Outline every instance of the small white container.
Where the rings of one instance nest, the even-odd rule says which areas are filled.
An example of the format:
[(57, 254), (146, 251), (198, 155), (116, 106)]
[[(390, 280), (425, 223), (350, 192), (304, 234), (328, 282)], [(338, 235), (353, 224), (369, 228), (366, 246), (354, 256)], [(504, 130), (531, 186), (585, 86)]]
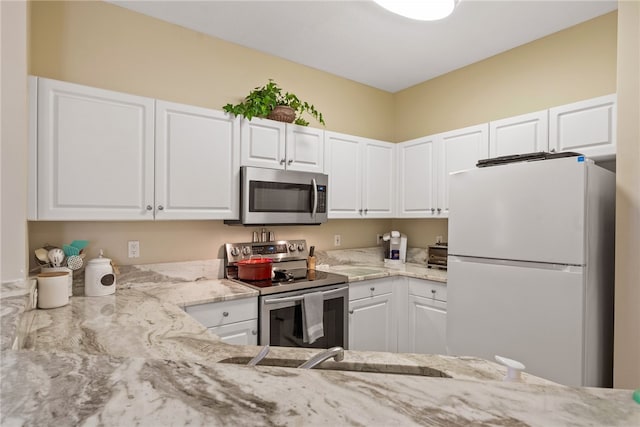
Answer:
[(85, 296), (100, 296), (109, 295), (115, 293), (116, 285), (116, 278), (111, 265), (111, 259), (103, 257), (101, 250), (100, 252), (100, 256), (89, 261), (85, 270)]
[(68, 293), (69, 297), (73, 296), (73, 273), (71, 269), (67, 267), (42, 267), (41, 269), (41, 273), (60, 272), (68, 272)]
[(69, 303), (68, 286), (68, 276), (70, 276), (70, 272), (58, 271), (56, 272), (47, 272), (38, 274), (37, 278), (38, 294), (38, 299), (37, 306), (44, 309), (55, 308), (64, 306)]

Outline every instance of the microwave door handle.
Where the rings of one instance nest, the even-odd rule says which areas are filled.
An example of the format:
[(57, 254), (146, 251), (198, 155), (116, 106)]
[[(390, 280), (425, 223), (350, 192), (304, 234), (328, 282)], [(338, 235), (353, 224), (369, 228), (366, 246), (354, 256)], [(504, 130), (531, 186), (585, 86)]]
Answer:
[(318, 193), (316, 179), (314, 178), (312, 179), (313, 193), (313, 204), (311, 216), (314, 217), (316, 216), (318, 200)]

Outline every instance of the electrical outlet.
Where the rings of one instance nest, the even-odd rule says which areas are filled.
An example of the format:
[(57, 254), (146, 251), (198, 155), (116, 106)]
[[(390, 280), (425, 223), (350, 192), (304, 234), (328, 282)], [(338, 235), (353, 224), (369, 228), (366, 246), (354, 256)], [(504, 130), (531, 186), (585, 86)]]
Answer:
[(336, 234), (338, 235), (334, 235), (334, 246), (341, 246), (341, 235), (340, 235)]
[(377, 234), (376, 237), (376, 243), (377, 245), (381, 245), (383, 241), (383, 235), (381, 234)]
[(140, 248), (139, 241), (128, 241), (128, 257), (131, 258), (139, 258), (140, 254)]

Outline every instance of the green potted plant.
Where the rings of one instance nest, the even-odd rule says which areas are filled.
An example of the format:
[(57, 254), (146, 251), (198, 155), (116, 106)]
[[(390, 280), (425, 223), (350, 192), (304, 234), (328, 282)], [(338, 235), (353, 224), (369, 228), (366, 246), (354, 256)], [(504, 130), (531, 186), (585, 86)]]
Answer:
[(298, 125), (306, 126), (310, 123), (302, 117), (303, 112), (310, 115), (323, 125), (326, 125), (322, 113), (316, 110), (315, 106), (306, 102), (301, 101), (296, 95), (282, 90), (275, 81), (269, 78), (269, 82), (265, 86), (255, 88), (244, 98), (243, 102), (236, 105), (226, 104), (223, 108), (224, 111), (237, 115), (241, 115), (250, 120), (251, 118), (256, 117), (266, 118), (289, 123), (293, 122)]

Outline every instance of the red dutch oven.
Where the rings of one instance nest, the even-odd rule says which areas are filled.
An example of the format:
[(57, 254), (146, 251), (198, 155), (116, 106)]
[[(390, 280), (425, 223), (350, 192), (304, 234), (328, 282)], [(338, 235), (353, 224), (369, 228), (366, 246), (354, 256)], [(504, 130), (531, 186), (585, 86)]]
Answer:
[(255, 281), (260, 280), (270, 280), (272, 273), (272, 259), (268, 258), (256, 258), (254, 259), (242, 260), (237, 262), (238, 272), (238, 278), (241, 280), (251, 280)]

